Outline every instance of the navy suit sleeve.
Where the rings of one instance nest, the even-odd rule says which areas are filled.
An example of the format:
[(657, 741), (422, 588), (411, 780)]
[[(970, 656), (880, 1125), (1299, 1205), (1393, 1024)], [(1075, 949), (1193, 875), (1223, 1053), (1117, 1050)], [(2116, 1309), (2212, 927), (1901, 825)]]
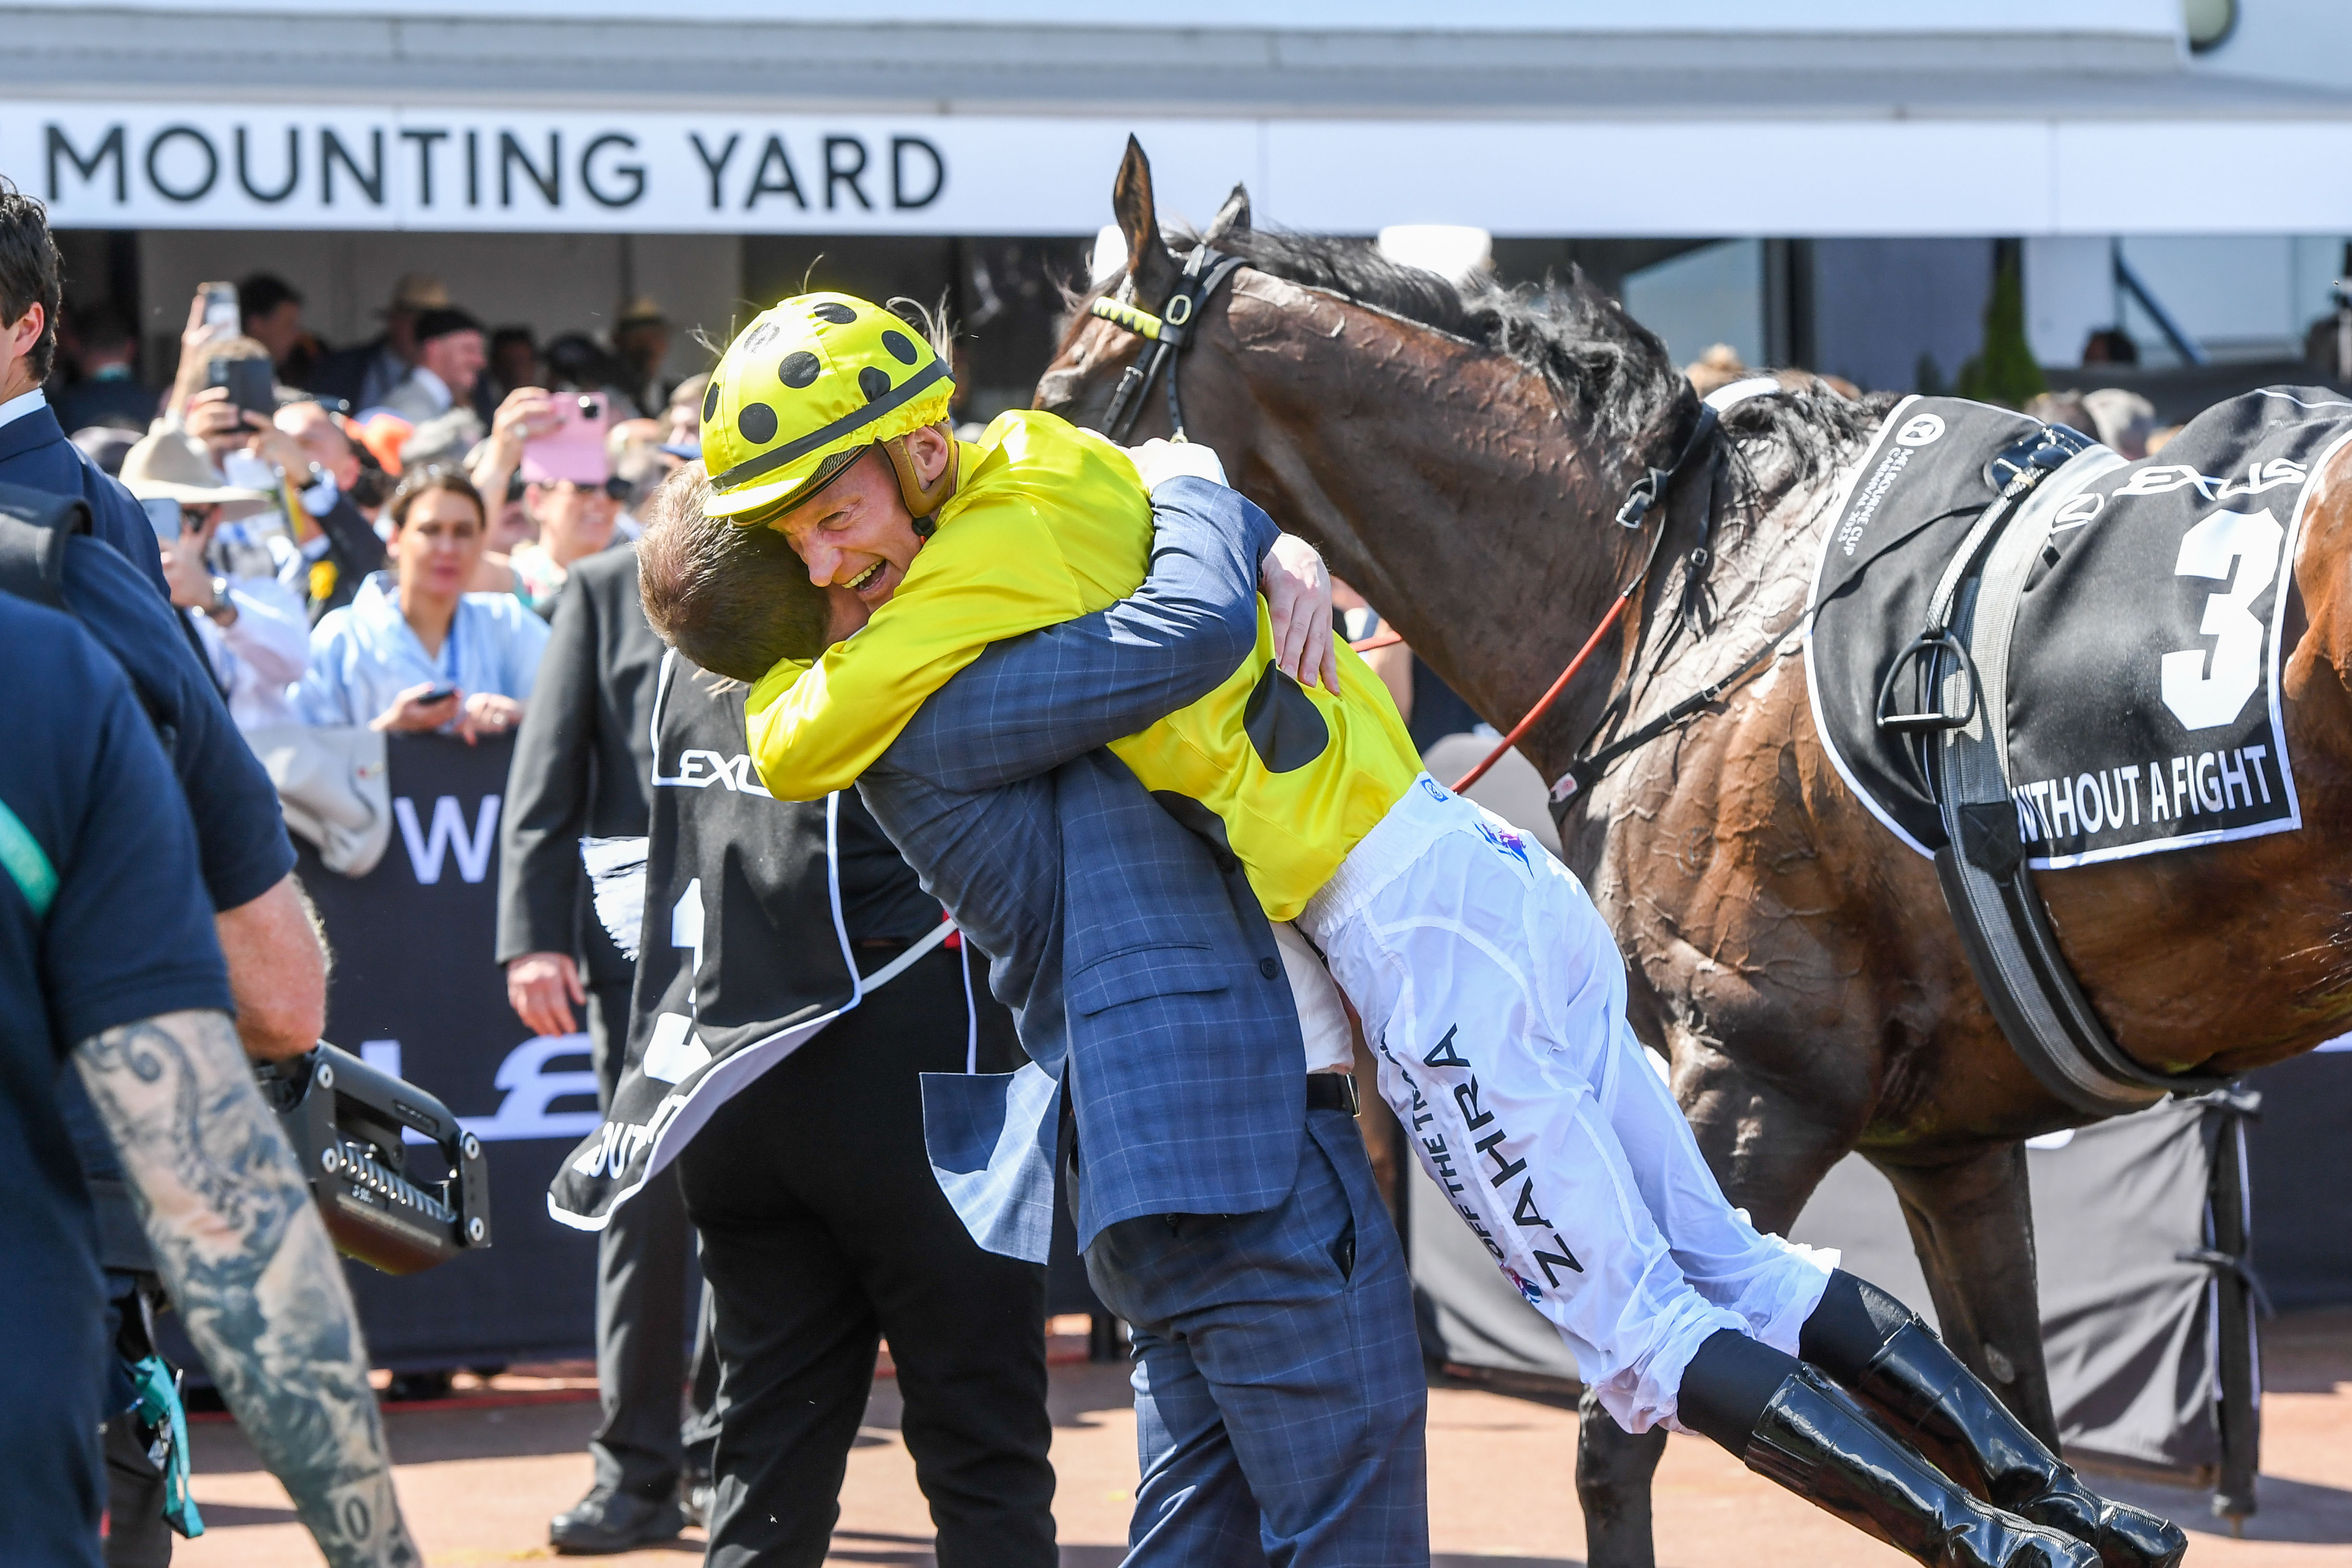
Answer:
[(1044, 772), (1114, 739), (1131, 735), (1206, 695), (1232, 674), (1256, 643), (1258, 564), (1278, 533), (1265, 513), (1232, 489), (1197, 479), (1180, 477), (1154, 491), (1155, 541), (1149, 575), (1134, 595), (1099, 612), (993, 645), (926, 702), (888, 751), (892, 764), (949, 790), (977, 791)]
[(144, 583), (139, 570), (103, 542), (79, 538), (70, 542), (60, 587), (67, 609), (120, 664), (156, 724), (171, 728), (170, 759), (196, 829), (204, 881), (215, 910), (236, 908), (267, 892), (292, 870), (296, 860), (270, 779), (233, 723), (209, 670), (201, 663), (179, 612)]

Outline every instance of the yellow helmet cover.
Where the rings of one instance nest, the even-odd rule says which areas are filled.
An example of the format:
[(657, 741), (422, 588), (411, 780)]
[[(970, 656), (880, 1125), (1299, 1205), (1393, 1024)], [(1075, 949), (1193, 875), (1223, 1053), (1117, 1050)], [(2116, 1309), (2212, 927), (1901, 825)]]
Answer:
[(713, 376), (703, 404), (702, 453), (714, 493), (708, 508), (710, 516), (741, 517), (785, 503), (835, 455), (893, 439), (945, 418), (953, 387), (946, 365), (917, 329), (892, 312), (856, 297), (822, 291), (787, 298), (758, 317), (730, 344)]

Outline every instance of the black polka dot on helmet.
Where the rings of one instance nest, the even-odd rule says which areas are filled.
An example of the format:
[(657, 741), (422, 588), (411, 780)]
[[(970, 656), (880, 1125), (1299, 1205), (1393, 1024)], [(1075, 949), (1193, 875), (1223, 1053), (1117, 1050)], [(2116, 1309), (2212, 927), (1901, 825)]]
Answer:
[(919, 357), (919, 351), (915, 344), (903, 333), (894, 329), (884, 331), (880, 340), (888, 352), (902, 364), (914, 364)]
[(816, 355), (807, 350), (799, 350), (786, 356), (778, 368), (778, 380), (786, 387), (796, 390), (806, 388), (815, 381), (822, 369), (821, 362)]
[(706, 423), (715, 420), (720, 401), (721, 384), (718, 379), (714, 377), (707, 390), (702, 402), (701, 418)]
[(843, 326), (852, 324), (856, 319), (856, 312), (850, 306), (835, 301), (825, 301), (814, 306), (810, 311), (811, 318), (820, 321)]
[(858, 385), (869, 402), (877, 401), (890, 391), (891, 384), (887, 372), (877, 366), (867, 365), (858, 371)]
[(737, 428), (744, 439), (758, 446), (773, 440), (779, 426), (775, 411), (766, 403), (754, 402), (739, 411), (736, 419)]

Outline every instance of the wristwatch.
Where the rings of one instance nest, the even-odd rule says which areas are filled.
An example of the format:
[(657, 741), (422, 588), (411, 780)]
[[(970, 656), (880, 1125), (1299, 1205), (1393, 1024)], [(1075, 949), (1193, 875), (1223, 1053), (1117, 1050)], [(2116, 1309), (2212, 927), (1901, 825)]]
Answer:
[(314, 518), (333, 510), (341, 492), (332, 476), (314, 461), (304, 477), (299, 495), (304, 512)]
[(215, 575), (211, 580), (213, 596), (210, 603), (204, 607), (204, 612), (218, 625), (225, 626), (234, 622), (237, 614), (237, 606), (227, 597), (229, 585), (226, 577)]

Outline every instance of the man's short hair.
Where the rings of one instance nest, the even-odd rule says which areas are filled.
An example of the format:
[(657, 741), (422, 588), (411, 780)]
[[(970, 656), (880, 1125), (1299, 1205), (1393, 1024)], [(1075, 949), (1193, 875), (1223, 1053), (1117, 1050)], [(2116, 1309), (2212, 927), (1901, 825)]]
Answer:
[(272, 274), (257, 272), (246, 277), (237, 286), (241, 319), (247, 320), (268, 317), (289, 301), (299, 306), (304, 303), (303, 296), (283, 279)]
[(23, 193), (5, 176), (0, 176), (0, 326), (14, 327), (36, 303), (45, 310), (44, 329), (25, 359), (36, 384), (47, 382), (53, 369), (61, 298), (61, 260), (47, 225), (45, 206), (36, 198)]
[(700, 669), (754, 683), (782, 660), (812, 661), (823, 652), (830, 620), (830, 604), (782, 534), (767, 527), (743, 528), (704, 512), (711, 490), (702, 464), (684, 465), (657, 488), (646, 505), (646, 531), (637, 547), (641, 592), (648, 622), (664, 641)]
[(110, 352), (136, 345), (135, 327), (124, 311), (110, 303), (101, 301), (86, 307), (79, 306), (70, 308), (70, 319), (77, 337), (85, 350), (96, 352)]
[(467, 331), (483, 334), (485, 329), (479, 320), (465, 310), (454, 307), (425, 311), (417, 317), (415, 328), (415, 340), (420, 344), (440, 338)]

